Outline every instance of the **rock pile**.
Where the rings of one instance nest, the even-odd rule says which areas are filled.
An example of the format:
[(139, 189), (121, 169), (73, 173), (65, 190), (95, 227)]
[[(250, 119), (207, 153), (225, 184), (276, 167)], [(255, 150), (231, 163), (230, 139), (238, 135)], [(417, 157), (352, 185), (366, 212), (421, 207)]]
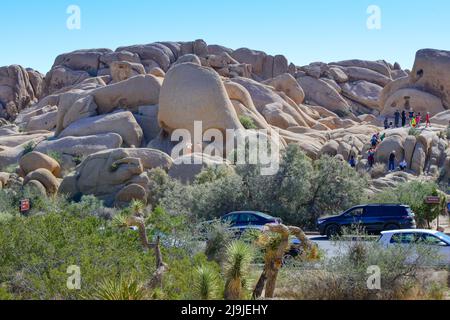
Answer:
[[(407, 108), (433, 115), (433, 127), (412, 133), (405, 129), (386, 130), (386, 138), (378, 147), (376, 162), (385, 162), (393, 150), (408, 162), (410, 173), (436, 175), (450, 164), (447, 141), (442, 132), (450, 121), (450, 87), (450, 52), (426, 49), (418, 51), (413, 71), (402, 70), (398, 63), (392, 64), (385, 61), (350, 60), (328, 63), (315, 62), (305, 66), (296, 66), (281, 55), (272, 55), (246, 48), (234, 50), (218, 45), (209, 45), (202, 40), (189, 42), (162, 42), (109, 49), (78, 50), (58, 56), (46, 77), (35, 71), (18, 66), (0, 67), (0, 170), (12, 172), (11, 167), (19, 165), (17, 175), (0, 173), (0, 186), (5, 187), (13, 181), (31, 186), (43, 194), (67, 193), (73, 197), (83, 194), (92, 194), (112, 204), (120, 205), (135, 199), (147, 201), (150, 192), (147, 172), (153, 168), (161, 167), (173, 177), (187, 183), (192, 182), (196, 174), (205, 166), (228, 163), (219, 157), (204, 157), (194, 148), (186, 155), (169, 155), (177, 142), (170, 136), (177, 130), (182, 129), (195, 136), (194, 122), (202, 121), (202, 134), (211, 129), (224, 133), (228, 128), (245, 132), (245, 127), (279, 131), (281, 149), (290, 143), (298, 144), (310, 158), (316, 159), (323, 155), (337, 156), (346, 161), (353, 156), (364, 163), (373, 133), (383, 133), (381, 116), (392, 115), (395, 110), (403, 108), (407, 99)], [(388, 181), (405, 179), (390, 175), (374, 181), (373, 190), (389, 185)], [(197, 165), (189, 167), (184, 160), (201, 158)], [(58, 154), (58, 162), (47, 155)]]

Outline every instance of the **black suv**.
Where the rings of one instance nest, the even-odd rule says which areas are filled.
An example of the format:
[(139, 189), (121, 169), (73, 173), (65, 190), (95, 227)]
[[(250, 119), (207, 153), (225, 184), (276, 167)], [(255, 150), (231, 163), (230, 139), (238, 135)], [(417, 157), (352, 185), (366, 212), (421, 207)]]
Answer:
[(321, 235), (325, 235), (329, 237), (339, 234), (343, 227), (349, 227), (353, 225), (357, 225), (361, 226), (369, 233), (378, 233), (389, 230), (406, 229), (415, 229), (416, 227), (415, 216), (410, 207), (404, 205), (392, 204), (372, 204), (370, 205), (364, 205), (355, 207), (348, 210), (340, 215), (336, 216), (326, 217), (318, 219), (317, 224), (318, 229)]

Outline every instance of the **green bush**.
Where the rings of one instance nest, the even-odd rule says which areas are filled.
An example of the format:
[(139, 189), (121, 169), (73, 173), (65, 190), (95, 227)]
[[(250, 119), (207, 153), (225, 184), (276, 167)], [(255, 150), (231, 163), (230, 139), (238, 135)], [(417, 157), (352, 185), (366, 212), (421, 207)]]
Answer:
[[(397, 187), (388, 189), (374, 196), (370, 201), (373, 203), (395, 203), (409, 205), (416, 215), (416, 221), (419, 227), (430, 227), (430, 223), (441, 213), (442, 213), (446, 205), (445, 196), (438, 190), (438, 186), (433, 182), (414, 181), (402, 184)], [(427, 196), (438, 196), (442, 194), (443, 200), (440, 205), (432, 205), (424, 203)]]
[(33, 151), (34, 151), (35, 147), (36, 147), (36, 143), (33, 141), (30, 142), (24, 146), (24, 150), (23, 155), (25, 155)]
[(240, 116), (239, 119), (242, 125), (245, 129), (249, 130), (253, 129), (254, 130), (258, 129), (254, 122), (250, 117), (246, 116)]
[[(17, 299), (78, 299), (94, 294), (99, 282), (114, 279), (123, 274), (129, 274), (130, 270), (134, 270), (138, 280), (145, 280), (154, 272), (154, 256), (143, 253), (139, 242), (138, 235), (132, 231), (118, 232), (107, 224), (105, 220), (94, 217), (81, 218), (68, 214), (47, 213), (49, 214), (29, 217), (16, 217), (0, 223), (0, 282), (6, 285), (10, 293)], [(72, 291), (67, 288), (66, 284), (68, 277), (67, 268), (72, 265), (80, 266), (82, 281), (82, 291)]]
[(417, 137), (418, 136), (420, 135), (420, 130), (416, 128), (410, 128), (408, 132), (408, 135)]
[(62, 154), (58, 152), (52, 151), (51, 151), (47, 153), (48, 156), (52, 158), (60, 164), (62, 164)]
[(237, 165), (235, 172), (219, 167), (215, 169), (207, 169), (200, 174), (192, 185), (183, 185), (168, 178), (166, 174), (158, 173), (159, 180), (163, 181), (164, 187), (155, 189), (158, 195), (153, 202), (162, 207), (171, 214), (187, 215), (195, 221), (210, 220), (220, 217), (229, 212), (243, 210), (252, 210), (266, 212), (282, 218), (285, 223), (307, 227), (313, 227), (317, 218), (322, 215), (337, 213), (359, 203), (363, 197), (361, 190), (365, 184), (365, 177), (354, 171), (345, 163), (334, 158), (326, 157), (313, 162), (295, 145), (290, 145), (282, 156), (279, 172), (271, 176), (261, 175), (261, 167), (257, 165)]
[[(434, 280), (426, 275), (435, 271), (429, 268), (437, 256), (435, 251), (426, 246), (392, 246), (388, 248), (382, 247), (378, 242), (346, 241), (339, 243), (339, 254), (331, 259), (323, 260), (312, 268), (286, 268), (281, 271), (280, 280), (277, 297), (286, 299), (335, 300), (367, 300), (422, 299), (430, 297), (439, 297), (439, 291)], [(369, 276), (373, 274), (371, 270), (374, 266), (379, 268), (381, 277), (380, 290), (368, 288)]]

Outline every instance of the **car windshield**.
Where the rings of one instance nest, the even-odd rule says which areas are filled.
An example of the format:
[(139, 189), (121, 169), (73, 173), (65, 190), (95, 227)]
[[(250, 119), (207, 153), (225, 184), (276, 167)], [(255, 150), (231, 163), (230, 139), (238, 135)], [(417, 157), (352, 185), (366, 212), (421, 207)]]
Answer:
[(448, 244), (450, 244), (450, 236), (447, 235), (443, 233), (440, 232), (435, 235), (442, 240), (443, 240)]

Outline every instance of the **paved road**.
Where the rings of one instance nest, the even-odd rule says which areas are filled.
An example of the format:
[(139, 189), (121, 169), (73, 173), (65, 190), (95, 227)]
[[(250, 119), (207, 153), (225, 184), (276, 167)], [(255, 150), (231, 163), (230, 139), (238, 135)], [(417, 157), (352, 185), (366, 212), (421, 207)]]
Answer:
[(310, 236), (309, 239), (316, 243), (319, 247), (320, 249), (324, 251), (327, 257), (331, 257), (336, 256), (339, 252), (339, 246), (336, 242), (332, 241), (330, 241), (327, 237), (321, 236)]

